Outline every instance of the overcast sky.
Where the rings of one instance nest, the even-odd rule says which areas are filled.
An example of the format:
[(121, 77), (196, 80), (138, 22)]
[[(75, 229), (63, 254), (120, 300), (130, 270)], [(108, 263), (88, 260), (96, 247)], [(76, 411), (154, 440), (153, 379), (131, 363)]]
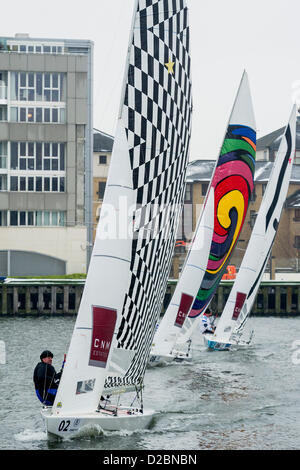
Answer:
[[(190, 159), (217, 157), (238, 85), (244, 68), (248, 73), (257, 125), (258, 137), (286, 125), (294, 99), (300, 107), (300, 0), (187, 0), (190, 16), (193, 93), (194, 106), (191, 151)], [(17, 0), (1, 3), (1, 36), (13, 36), (17, 33), (29, 33), (31, 37), (91, 39), (94, 43), (94, 127), (113, 135), (118, 110), (134, 0), (87, 0), (79, 2), (72, 0), (52, 0), (48, 3), (37, 0)]]

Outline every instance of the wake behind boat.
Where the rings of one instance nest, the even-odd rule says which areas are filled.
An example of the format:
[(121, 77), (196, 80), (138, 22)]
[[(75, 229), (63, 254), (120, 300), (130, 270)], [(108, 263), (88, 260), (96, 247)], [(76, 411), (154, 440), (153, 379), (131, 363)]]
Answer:
[[(42, 410), (48, 433), (61, 437), (75, 436), (87, 429), (95, 426), (105, 430), (138, 429), (149, 426), (155, 414), (154, 410), (143, 408), (143, 381), (155, 328), (160, 314), (165, 293), (185, 187), (185, 180), (189, 149), (192, 104), (190, 70), (188, 12), (184, 0), (138, 0), (135, 5), (133, 23), (120, 110), (108, 178), (89, 269), (64, 369), (53, 406)], [(120, 223), (125, 220), (125, 235), (115, 232), (116, 220)]]
[(279, 147), (270, 177), (251, 235), (248, 245), (235, 281), (214, 334), (210, 335), (204, 335), (204, 342), (208, 348), (216, 350), (229, 349), (233, 346), (246, 346), (250, 344), (251, 338), (246, 341), (241, 338), (259, 288), (260, 283), (266, 267), (276, 235), (280, 220), (283, 205), (287, 194), (295, 151), (296, 127), (296, 106), (294, 106)]
[(155, 334), (151, 351), (149, 363), (151, 366), (173, 360), (192, 360), (190, 342), (203, 313), (208, 306), (223, 276), (243, 226), (253, 187), (253, 178), (255, 162), (255, 146), (256, 142), (255, 121), (247, 73), (244, 72), (238, 89), (219, 156), (217, 160), (200, 218), (176, 288), (170, 303)]

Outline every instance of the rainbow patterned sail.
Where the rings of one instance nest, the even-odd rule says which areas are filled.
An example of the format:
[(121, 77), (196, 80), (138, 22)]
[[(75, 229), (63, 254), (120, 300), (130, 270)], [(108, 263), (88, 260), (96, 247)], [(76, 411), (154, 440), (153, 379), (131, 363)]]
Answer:
[(189, 318), (194, 318), (203, 312), (210, 302), (225, 271), (243, 226), (254, 185), (253, 181), (255, 164), (256, 146), (256, 138), (255, 121), (246, 71), (244, 72), (230, 118), (226, 133), (207, 196), (208, 198), (210, 191), (214, 191), (214, 231), (210, 249), (209, 258), (205, 274), (189, 314)]
[(199, 314), (206, 308), (215, 292), (225, 270), (242, 229), (254, 184), (253, 180), (255, 163), (255, 150), (256, 141), (255, 122), (247, 75), (244, 71), (235, 101), (218, 160), (215, 166), (210, 186), (206, 196), (203, 209), (198, 221), (194, 236), (173, 296), (154, 336), (150, 357), (149, 365), (155, 365), (161, 362), (167, 362), (180, 358), (187, 359), (190, 354), (185, 351), (187, 345), (200, 319)]

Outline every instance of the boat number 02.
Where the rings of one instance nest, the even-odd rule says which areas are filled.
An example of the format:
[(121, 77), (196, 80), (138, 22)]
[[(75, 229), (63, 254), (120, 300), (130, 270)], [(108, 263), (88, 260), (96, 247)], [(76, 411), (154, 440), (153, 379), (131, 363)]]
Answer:
[(70, 421), (68, 420), (66, 421), (62, 420), (59, 425), (58, 427), (58, 431), (67, 431), (70, 424)]

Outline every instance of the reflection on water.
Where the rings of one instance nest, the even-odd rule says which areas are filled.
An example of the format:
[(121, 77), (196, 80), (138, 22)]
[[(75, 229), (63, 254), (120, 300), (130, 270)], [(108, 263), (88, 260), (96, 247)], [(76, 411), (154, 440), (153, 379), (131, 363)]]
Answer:
[(49, 349), (54, 353), (53, 366), (59, 370), (71, 336), (75, 319), (71, 317), (63, 318), (0, 318), (0, 340), (5, 341), (6, 351), (6, 364), (0, 365), (1, 392), (0, 397), (0, 418), (2, 425), (0, 440), (0, 449), (86, 449), (111, 450), (136, 449), (157, 450), (246, 449), (298, 449), (300, 445), (300, 419), (299, 391), (300, 365), (296, 359), (295, 341), (300, 340), (300, 318), (251, 318), (248, 325), (256, 331), (253, 342), (249, 348), (238, 351), (206, 351), (199, 333), (195, 335), (193, 343), (194, 361), (190, 363), (147, 369), (145, 381), (144, 404), (160, 411), (151, 430), (131, 432), (98, 432), (93, 436), (83, 436), (79, 439), (63, 441), (48, 440), (40, 414), (40, 405), (35, 395), (32, 379), (33, 370), (43, 349)]

